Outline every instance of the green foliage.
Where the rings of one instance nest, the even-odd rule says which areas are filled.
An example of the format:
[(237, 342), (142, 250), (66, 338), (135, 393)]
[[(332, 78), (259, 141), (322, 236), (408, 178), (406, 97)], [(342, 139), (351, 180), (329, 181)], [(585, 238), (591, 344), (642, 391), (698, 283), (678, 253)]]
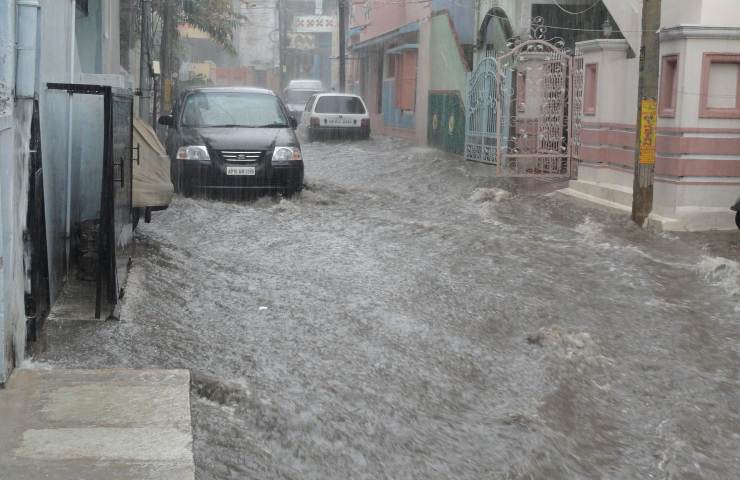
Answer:
[(235, 53), (233, 40), (235, 28), (246, 19), (237, 11), (233, 7), (231, 0), (154, 0), (153, 5), (154, 9), (162, 16), (174, 13), (176, 17), (177, 23), (187, 23), (209, 35), (213, 41), (222, 46), (231, 53)]
[(213, 40), (231, 52), (235, 53), (233, 42), (234, 33), (235, 29), (245, 18), (233, 9), (231, 0), (186, 0), (184, 7), (184, 13), (185, 21), (201, 31), (208, 33)]

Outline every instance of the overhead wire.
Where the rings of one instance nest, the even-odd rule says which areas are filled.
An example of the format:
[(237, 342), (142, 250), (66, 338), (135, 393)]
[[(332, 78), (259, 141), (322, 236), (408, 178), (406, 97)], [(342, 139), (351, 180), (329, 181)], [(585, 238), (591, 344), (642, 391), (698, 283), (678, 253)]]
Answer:
[(587, 8), (579, 12), (573, 12), (568, 10), (562, 6), (559, 2), (559, 0), (552, 0), (555, 5), (561, 10), (566, 13), (572, 15), (579, 15), (587, 12), (591, 10), (601, 3), (602, 0), (594, 0), (593, 4)]

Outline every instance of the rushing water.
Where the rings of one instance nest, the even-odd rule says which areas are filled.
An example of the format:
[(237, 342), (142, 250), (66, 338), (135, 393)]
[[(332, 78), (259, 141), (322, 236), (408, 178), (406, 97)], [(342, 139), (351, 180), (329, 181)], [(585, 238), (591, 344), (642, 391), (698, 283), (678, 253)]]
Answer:
[(368, 142), (306, 145), (307, 189), (297, 198), (234, 204), (181, 198), (137, 233), (137, 251), (120, 322), (50, 325), (37, 361), (72, 367), (179, 367), (193, 371), (192, 404), (198, 479), (733, 479), (740, 470), (740, 294), (738, 263), (740, 240), (736, 234), (682, 236), (642, 231), (622, 215), (542, 194), (548, 184), (525, 185), (491, 178), (490, 168), (394, 140), (380, 139)]

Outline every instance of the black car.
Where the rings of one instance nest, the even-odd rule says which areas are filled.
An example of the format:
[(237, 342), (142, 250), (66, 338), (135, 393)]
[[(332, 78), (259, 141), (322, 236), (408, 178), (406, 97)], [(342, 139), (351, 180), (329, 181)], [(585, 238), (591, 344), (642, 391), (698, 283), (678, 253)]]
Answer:
[(215, 87), (187, 90), (176, 102), (172, 114), (160, 117), (159, 123), (169, 126), (166, 147), (172, 162), (172, 180), (176, 190), (187, 194), (198, 193), (214, 193), (227, 194), (255, 190), (275, 190), (290, 194), (302, 190), (304, 166), (299, 142), (295, 134), (296, 120), (290, 116), (281, 100), (270, 90), (240, 87)]

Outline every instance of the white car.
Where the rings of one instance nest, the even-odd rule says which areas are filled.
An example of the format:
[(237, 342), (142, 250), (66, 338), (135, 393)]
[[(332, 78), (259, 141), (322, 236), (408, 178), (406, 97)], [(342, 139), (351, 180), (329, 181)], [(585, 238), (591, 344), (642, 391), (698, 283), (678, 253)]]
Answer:
[(301, 116), (308, 99), (313, 95), (325, 91), (321, 81), (319, 80), (302, 80), (300, 79), (291, 81), (283, 93), (283, 100), (291, 116), (293, 116), (298, 120)]
[(310, 142), (318, 138), (332, 138), (349, 136), (366, 139), (370, 136), (371, 130), (370, 119), (366, 105), (360, 96), (352, 94), (330, 93), (315, 94), (308, 100), (301, 118), (301, 128)]

